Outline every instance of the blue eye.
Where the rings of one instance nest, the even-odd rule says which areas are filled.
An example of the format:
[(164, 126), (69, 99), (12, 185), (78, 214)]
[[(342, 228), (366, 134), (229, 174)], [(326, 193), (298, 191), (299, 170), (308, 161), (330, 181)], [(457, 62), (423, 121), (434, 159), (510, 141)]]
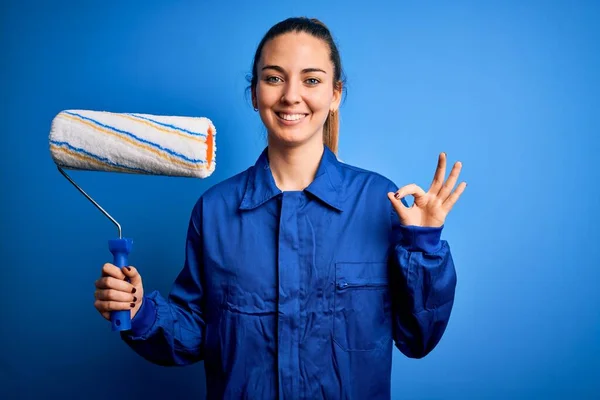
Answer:
[(277, 83), (281, 81), (282, 80), (278, 77), (274, 76), (270, 76), (266, 78), (265, 81), (269, 83)]

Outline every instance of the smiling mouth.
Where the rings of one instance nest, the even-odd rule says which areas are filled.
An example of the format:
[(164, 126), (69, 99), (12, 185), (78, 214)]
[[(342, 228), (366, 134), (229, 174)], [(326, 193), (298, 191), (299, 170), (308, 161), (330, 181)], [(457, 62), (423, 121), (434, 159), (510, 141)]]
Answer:
[(276, 115), (281, 119), (287, 121), (291, 121), (291, 122), (300, 120), (306, 117), (309, 114), (299, 113), (291, 114), (279, 112), (276, 112)]

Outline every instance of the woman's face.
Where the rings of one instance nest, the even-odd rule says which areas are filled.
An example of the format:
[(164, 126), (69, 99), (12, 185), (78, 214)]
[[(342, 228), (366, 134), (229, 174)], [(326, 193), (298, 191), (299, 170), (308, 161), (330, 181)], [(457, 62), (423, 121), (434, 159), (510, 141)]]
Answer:
[(302, 32), (282, 34), (264, 45), (260, 59), (257, 65), (257, 83), (253, 91), (253, 103), (268, 131), (270, 140), (289, 146), (301, 145), (312, 140), (322, 141), (323, 125), (331, 110), (337, 110), (341, 97), (341, 84), (334, 90), (334, 73), (328, 46), (324, 41)]

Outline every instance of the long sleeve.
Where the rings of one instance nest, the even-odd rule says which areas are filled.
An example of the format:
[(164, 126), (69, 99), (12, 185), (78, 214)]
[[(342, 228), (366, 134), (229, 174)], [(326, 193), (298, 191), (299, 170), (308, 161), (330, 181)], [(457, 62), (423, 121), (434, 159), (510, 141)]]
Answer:
[(122, 339), (138, 354), (152, 363), (165, 366), (186, 365), (199, 361), (203, 359), (203, 347), (204, 325), (202, 305), (203, 301), (201, 219), (200, 202), (194, 208), (189, 224), (185, 248), (185, 260), (183, 268), (177, 277), (167, 299), (163, 298), (160, 293), (155, 291), (148, 295), (144, 296), (142, 305), (132, 321), (132, 329), (121, 334)]
[(422, 358), (431, 352), (437, 345), (446, 329), (454, 302), (457, 279), (455, 268), (448, 243), (440, 239), (442, 228), (402, 226), (396, 213), (392, 211), (392, 242), (390, 258), (390, 270), (393, 318), (393, 333), (396, 346), (405, 356), (412, 358)]

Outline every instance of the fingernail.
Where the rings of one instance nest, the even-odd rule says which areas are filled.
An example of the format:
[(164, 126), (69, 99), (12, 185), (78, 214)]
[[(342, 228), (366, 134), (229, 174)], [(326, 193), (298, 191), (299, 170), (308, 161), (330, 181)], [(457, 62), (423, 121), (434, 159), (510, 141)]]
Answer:
[(133, 308), (135, 307), (135, 303), (131, 303), (130, 305), (132, 309)]
[(128, 271), (131, 271), (131, 267), (126, 267)]
[(137, 291), (135, 287), (133, 288), (131, 293), (136, 293), (136, 291)]
[(137, 297), (134, 296), (133, 299), (134, 302), (137, 302)]

